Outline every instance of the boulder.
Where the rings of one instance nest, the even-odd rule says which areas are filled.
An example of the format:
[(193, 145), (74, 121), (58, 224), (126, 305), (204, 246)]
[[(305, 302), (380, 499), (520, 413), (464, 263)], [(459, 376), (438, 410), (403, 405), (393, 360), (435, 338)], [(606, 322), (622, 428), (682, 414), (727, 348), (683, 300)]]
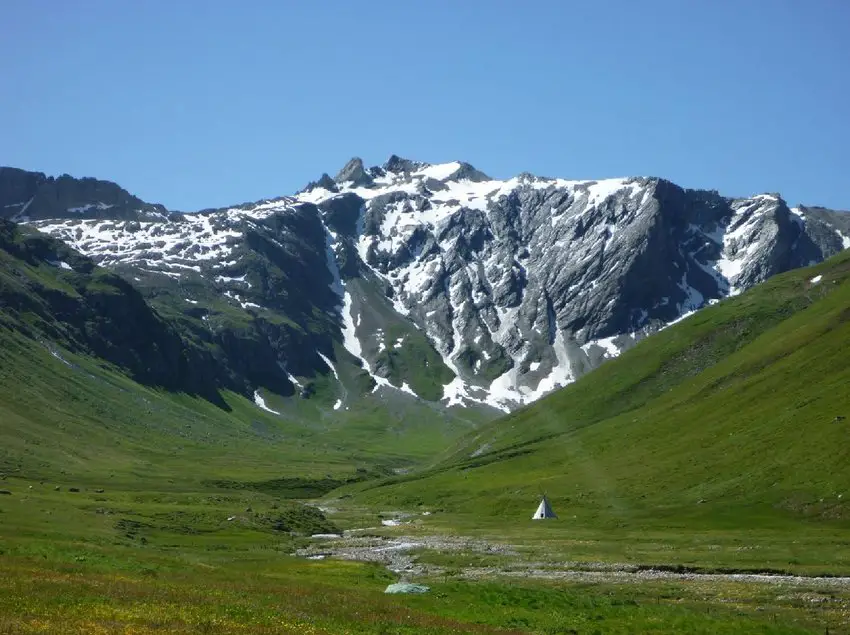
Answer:
[(410, 583), (395, 583), (387, 586), (384, 593), (391, 594), (395, 594), (426, 593), (431, 590), (428, 586)]

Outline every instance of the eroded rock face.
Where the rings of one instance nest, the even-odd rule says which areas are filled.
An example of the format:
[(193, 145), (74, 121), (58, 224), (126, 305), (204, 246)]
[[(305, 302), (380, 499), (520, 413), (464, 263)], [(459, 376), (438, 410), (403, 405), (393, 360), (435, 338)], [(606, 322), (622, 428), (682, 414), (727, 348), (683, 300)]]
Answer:
[(573, 181), (539, 178), (526, 174), (508, 181), (495, 181), (465, 163), (430, 165), (393, 157), (383, 167), (370, 169), (371, 184), (343, 187), (339, 193), (317, 189), (303, 195), (305, 200), (328, 202), (355, 195), (363, 205), (356, 243), (363, 264), (390, 283), (394, 300), (427, 335), (460, 380), (445, 393), (449, 399), (481, 399), (497, 406), (527, 402), (571, 381), (671, 321), (786, 270), (822, 260), (847, 244), (840, 213), (790, 209), (778, 195), (763, 195), (741, 200), (728, 199), (715, 192), (686, 190), (662, 179), (644, 178)]
[(846, 214), (818, 208), (789, 208), (777, 194), (730, 200), (712, 191), (686, 190), (660, 178), (632, 178), (585, 181), (540, 178), (525, 174), (503, 182), (461, 162), (433, 165), (393, 156), (382, 166), (366, 168), (360, 159), (351, 159), (333, 180), (326, 174), (297, 195), (192, 214), (174, 214), (136, 199), (114, 184), (90, 179), (57, 178), (5, 168), (0, 171), (0, 195), (4, 215), (24, 220), (143, 285), (150, 297), (162, 298), (165, 290), (186, 295), (186, 311), (220, 348), (222, 359), (247, 386), (266, 385), (284, 393), (296, 375), (328, 374), (335, 344), (368, 379), (359, 388), (387, 387), (413, 394), (415, 385), (430, 398), (454, 404), (476, 401), (508, 410), (566, 384), (675, 319), (789, 269), (818, 262), (850, 245), (850, 223)]

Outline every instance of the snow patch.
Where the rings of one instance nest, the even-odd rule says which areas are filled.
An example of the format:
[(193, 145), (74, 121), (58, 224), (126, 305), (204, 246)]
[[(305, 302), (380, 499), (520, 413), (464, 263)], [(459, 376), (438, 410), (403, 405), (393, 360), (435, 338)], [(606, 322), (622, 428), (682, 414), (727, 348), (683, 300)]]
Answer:
[(680, 307), (680, 312), (684, 312), (696, 310), (704, 306), (705, 304), (705, 298), (698, 290), (687, 283), (687, 275), (683, 274), (682, 278), (678, 284), (679, 288), (686, 294), (686, 298)]
[(246, 281), (247, 274), (243, 274), (242, 276), (238, 277), (231, 277), (219, 275), (215, 278), (216, 282), (223, 283), (242, 283), (247, 284), (249, 288), (251, 285)]
[(328, 357), (317, 350), (317, 354), (330, 369), (332, 373), (338, 382), (341, 383), (340, 379), (334, 364)]
[(604, 349), (608, 357), (612, 358), (617, 357), (620, 353), (620, 349), (614, 343), (615, 339), (619, 338), (619, 334), (611, 337), (598, 339), (594, 343)]
[(276, 415), (280, 415), (280, 413), (268, 407), (264, 399), (257, 389), (253, 394), (254, 402), (259, 408), (268, 412)]
[(592, 182), (588, 187), (588, 206), (595, 206), (603, 202), (611, 196), (630, 186), (629, 179), (625, 178), (614, 178)]
[(450, 162), (450, 163), (431, 165), (414, 173), (414, 176), (421, 176), (425, 178), (430, 178), (442, 181), (442, 180), (446, 179), (459, 170), (461, 166), (459, 162)]
[[(361, 362), (362, 366), (375, 382), (374, 393), (382, 387), (398, 389), (396, 386), (392, 385), (388, 379), (379, 376), (374, 373), (370, 363), (363, 355), (362, 345), (356, 334), (355, 322), (351, 312), (353, 302), (352, 297), (349, 291), (344, 290), (343, 297), (343, 306), (341, 310), (343, 325), (342, 333), (343, 335), (343, 344), (346, 350)], [(379, 345), (383, 346), (382, 340)]]
[(418, 396), (410, 387), (406, 382), (402, 382), (402, 386), (397, 390), (410, 394), (414, 397), (418, 398)]
[[(556, 357), (556, 363), (547, 375), (542, 378), (534, 388), (521, 385), (519, 381), (520, 365), (522, 354), (514, 356), (514, 367), (492, 381), (488, 389), (489, 394), (484, 401), (490, 405), (508, 412), (515, 406), (529, 403), (557, 389), (565, 386), (575, 380), (570, 363), (563, 331), (558, 330), (552, 347)], [(536, 362), (535, 371), (539, 366), (539, 362)]]
[(87, 204), (83, 206), (67, 208), (67, 212), (72, 213), (79, 214), (84, 213), (91, 209), (104, 210), (114, 207), (114, 204), (106, 204), (102, 202), (97, 202), (99, 203)]
[(65, 359), (59, 353), (54, 350), (50, 350), (51, 355), (69, 367), (72, 367), (73, 365)]
[(667, 323), (659, 329), (658, 328), (659, 332), (666, 329), (671, 326), (680, 322), (697, 313), (697, 310), (691, 310), (682, 314), (677, 318)]
[(328, 287), (337, 295), (343, 297), (343, 285), (340, 274), (339, 268), (337, 263), (334, 249), (335, 243), (333, 236), (330, 232), (326, 230), (326, 257), (328, 269), (332, 276), (332, 280)]

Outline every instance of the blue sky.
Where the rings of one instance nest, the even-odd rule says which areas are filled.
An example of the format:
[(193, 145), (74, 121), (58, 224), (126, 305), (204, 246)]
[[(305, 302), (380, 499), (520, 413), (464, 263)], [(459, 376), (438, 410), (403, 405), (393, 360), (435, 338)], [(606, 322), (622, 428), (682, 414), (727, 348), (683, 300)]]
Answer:
[(176, 209), (191, 210), (292, 193), (323, 172), (334, 173), (354, 154), (375, 165), (393, 154), (433, 162), (465, 160), (495, 177), (508, 177), (523, 171), (572, 179), (654, 174), (686, 186), (713, 188), (732, 196), (778, 190), (790, 202), (850, 208), (850, 3), (845, 0), (557, 0), (522, 3), (513, 0), (338, 1), (99, 0), (14, 0), (3, 4), (0, 22), (0, 165), (114, 180), (142, 198)]

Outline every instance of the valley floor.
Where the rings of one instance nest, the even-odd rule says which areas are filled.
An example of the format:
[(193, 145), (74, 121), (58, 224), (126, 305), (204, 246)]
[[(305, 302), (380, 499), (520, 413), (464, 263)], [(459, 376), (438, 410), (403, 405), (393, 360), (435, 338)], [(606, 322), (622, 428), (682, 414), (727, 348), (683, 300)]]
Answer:
[[(686, 581), (755, 583), (828, 590), (850, 590), (850, 577), (835, 575), (805, 575), (744, 569), (690, 567), (682, 565), (659, 565), (606, 562), (562, 561), (557, 559), (533, 560), (523, 556), (522, 551), (534, 549), (533, 545), (505, 545), (467, 537), (419, 534), (415, 535), (381, 536), (364, 532), (370, 530), (350, 530), (341, 534), (316, 535), (314, 545), (296, 550), (296, 555), (312, 560), (322, 560), (328, 558), (378, 563), (405, 579), (447, 576), (469, 580), (508, 578), (635, 584), (651, 581)], [(464, 561), (478, 562), (479, 566), (458, 564)], [(436, 564), (454, 561), (455, 566)]]
[[(271, 401), (280, 417), (233, 393), (223, 393), (224, 408), (194, 397), (143, 386), (92, 358), (54, 350), (12, 331), (0, 330), (0, 634), (283, 633), (850, 633), (850, 479), (846, 454), (849, 412), (846, 343), (850, 338), (850, 259), (845, 255), (817, 268), (775, 278), (756, 290), (710, 308), (646, 341), (564, 391), (491, 425), (424, 406), (376, 401), (332, 415), (317, 400)], [(560, 519), (538, 523), (529, 519), (544, 488)], [(421, 595), (385, 595), (386, 586), (401, 579), (424, 584), (431, 590)]]
[[(711, 535), (608, 532), (573, 526), (569, 518), (549, 523), (483, 521), (434, 512), (403, 513), (343, 505), (345, 501), (323, 501), (318, 509), (268, 493), (210, 488), (190, 492), (77, 488), (10, 478), (0, 483), (9, 494), (0, 496), (0, 633), (499, 633), (681, 633), (850, 633), (850, 580), (838, 575), (846, 564), (843, 558), (832, 567), (828, 557), (842, 534), (800, 537), (799, 562), (786, 575), (756, 576), (756, 563), (781, 558), (788, 545), (764, 532), (715, 532)], [(421, 595), (385, 595), (386, 586), (401, 579), (427, 584), (431, 591)], [(675, 561), (694, 563), (676, 570)]]

